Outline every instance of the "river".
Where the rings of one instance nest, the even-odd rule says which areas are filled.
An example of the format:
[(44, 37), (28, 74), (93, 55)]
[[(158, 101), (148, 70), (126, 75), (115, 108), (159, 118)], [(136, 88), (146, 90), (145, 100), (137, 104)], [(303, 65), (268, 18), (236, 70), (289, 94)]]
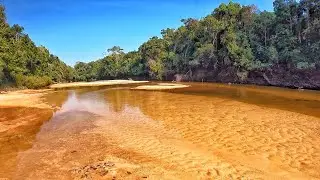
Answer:
[(0, 122), (21, 121), (25, 118), (34, 118), (32, 122), (4, 132), (0, 132), (0, 178), (19, 179), (111, 179), (115, 177), (119, 179), (279, 179), (320, 179), (320, 93), (315, 91), (302, 91), (278, 88), (236, 85), (229, 85), (202, 83), (187, 83), (190, 87), (181, 89), (162, 91), (149, 91), (133, 90), (125, 86), (102, 88), (90, 88), (58, 91), (45, 96), (46, 103), (62, 107), (55, 112), (43, 109), (16, 107), (12, 108), (0, 108)]

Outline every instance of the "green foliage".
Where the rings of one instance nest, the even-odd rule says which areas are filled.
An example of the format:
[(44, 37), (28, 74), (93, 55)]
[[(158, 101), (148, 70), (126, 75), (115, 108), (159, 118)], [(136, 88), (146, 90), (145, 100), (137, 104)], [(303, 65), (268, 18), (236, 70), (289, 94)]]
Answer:
[(152, 78), (156, 78), (161, 80), (164, 75), (164, 62), (168, 55), (168, 46), (167, 41), (164, 40), (157, 37), (153, 37), (148, 41), (141, 46), (140, 45), (139, 51), (141, 55), (142, 56), (140, 57), (146, 61), (146, 67), (150, 77)]
[[(23, 32), (24, 28), (18, 25), (14, 25), (10, 27), (6, 20), (5, 11), (4, 7), (0, 5), (0, 77), (0, 85), (9, 84), (15, 84), (20, 87), (22, 81), (24, 86), (34, 88), (38, 88), (41, 86), (47, 86), (49, 82), (53, 81), (56, 82), (72, 81), (73, 79), (74, 73), (73, 69), (62, 62), (58, 57), (51, 55), (49, 51), (43, 46), (37, 47), (27, 34)], [(21, 78), (27, 78), (23, 82)], [(20, 82), (16, 82), (17, 79)], [(35, 84), (39, 82), (39, 85)]]
[(209, 15), (201, 19), (186, 18), (181, 21), (183, 25), (176, 29), (165, 29), (161, 31), (162, 37), (153, 37), (139, 47), (138, 51), (125, 53), (121, 47), (115, 46), (107, 50), (104, 58), (88, 63), (78, 62), (73, 69), (60, 61), (58, 57), (51, 55), (45, 47), (36, 47), (27, 35), (23, 33), (23, 28), (17, 25), (11, 27), (7, 24), (4, 12), (4, 8), (0, 5), (0, 83), (14, 82), (20, 79), (28, 79), (28, 82), (21, 81), (23, 86), (35, 81), (32, 77), (48, 77), (55, 82), (68, 81), (92, 81), (104, 79), (139, 77), (162, 80), (170, 78), (177, 74), (190, 75), (197, 71), (206, 72), (206, 76), (217, 77), (218, 74), (227, 70), (239, 80), (245, 81), (250, 71), (280, 66), (289, 68), (306, 69), (313, 69), (320, 65), (320, 0), (274, 0), (274, 12), (260, 11), (254, 6), (246, 6), (230, 1), (227, 5), (223, 3)]
[(18, 88), (19, 87), (26, 87), (32, 89), (37, 89), (48, 86), (53, 83), (50, 77), (46, 76), (25, 76), (21, 74), (19, 74), (15, 76), (15, 82)]
[(235, 69), (234, 74), (241, 80), (245, 80), (249, 72), (255, 69), (268, 68), (274, 66), (285, 65), (291, 68), (305, 69), (308, 68), (314, 68), (315, 64), (319, 64), (320, 54), (320, 3), (316, 0), (302, 0), (298, 2), (294, 0), (274, 0), (274, 12), (260, 11), (254, 6), (244, 6), (230, 1), (227, 5), (223, 3), (209, 15), (199, 20), (190, 18), (182, 20), (183, 25), (176, 29), (165, 29), (161, 31), (162, 38), (154, 37), (141, 45), (138, 52), (134, 52), (124, 53), (119, 46), (115, 46), (107, 51), (111, 54), (100, 60), (91, 63), (97, 63), (98, 74), (96, 74), (96, 70), (92, 71), (92, 67), (87, 64), (83, 64), (84, 71), (76, 66), (75, 68), (82, 80), (92, 80), (91, 75), (95, 75), (95, 79), (101, 79), (134, 76), (147, 76), (152, 79), (163, 79), (167, 77), (171, 77), (177, 74), (191, 74), (195, 71), (200, 70), (207, 72), (208, 74), (217, 74), (225, 69)]

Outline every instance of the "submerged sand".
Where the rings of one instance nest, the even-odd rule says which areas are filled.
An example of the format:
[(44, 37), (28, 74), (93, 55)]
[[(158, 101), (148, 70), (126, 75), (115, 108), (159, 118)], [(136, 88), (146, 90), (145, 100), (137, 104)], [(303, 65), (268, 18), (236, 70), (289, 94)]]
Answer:
[(176, 94), (160, 92), (140, 92), (134, 95), (130, 93), (118, 92), (120, 97), (117, 102), (121, 102), (140, 108), (140, 112), (130, 108), (126, 108), (118, 113), (96, 121), (97, 128), (95, 133), (109, 137), (113, 137), (113, 144), (131, 152), (139, 154), (139, 156), (126, 158), (147, 169), (151, 172), (148, 177), (156, 179), (162, 178), (175, 179), (286, 179), (320, 179), (320, 118), (277, 109), (263, 107), (222, 98)]
[[(127, 89), (113, 90), (86, 92), (77, 92), (70, 94), (67, 100), (58, 112), (54, 114), (50, 121), (41, 126), (30, 123), (22, 129), (12, 129), (0, 133), (1, 148), (0, 154), (0, 177), (18, 179), (110, 179), (114, 178), (123, 179), (320, 179), (320, 118), (294, 112), (256, 105), (219, 97), (150, 91), (131, 91)], [(2, 116), (6, 122), (17, 122), (32, 118), (37, 119), (48, 116), (47, 112), (35, 110), (21, 110), (12, 110), (16, 116), (10, 116), (9, 110), (3, 111)], [(37, 132), (36, 138), (31, 132), (27, 133), (27, 128)]]
[(68, 88), (85, 87), (94, 87), (103, 86), (120, 85), (133, 84), (137, 84), (146, 83), (150, 81), (142, 81), (124, 80), (105, 80), (103, 81), (88, 82), (84, 82), (66, 83), (54, 84), (49, 87), (52, 89), (57, 89)]
[(37, 133), (44, 122), (45, 121), (51, 118), (55, 108), (46, 102), (44, 96), (50, 92), (49, 90), (20, 90), (22, 91), (7, 92), (0, 95), (0, 168), (0, 179), (2, 178), (6, 179), (6, 178), (10, 179), (14, 178), (15, 170), (18, 164), (18, 154), (32, 147), (32, 143), (35, 138)]

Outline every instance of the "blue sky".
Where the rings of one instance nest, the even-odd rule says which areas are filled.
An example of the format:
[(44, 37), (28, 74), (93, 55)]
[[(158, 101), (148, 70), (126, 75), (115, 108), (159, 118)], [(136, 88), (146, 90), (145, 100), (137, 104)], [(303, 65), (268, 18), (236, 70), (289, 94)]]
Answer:
[[(151, 37), (160, 35), (161, 29), (168, 28), (175, 28), (181, 25), (180, 20), (187, 17), (200, 18), (208, 14), (222, 2), (227, 2), (230, 0), (2, 0), (6, 7), (7, 18), (10, 24), (18, 24), (23, 26), (28, 34), (37, 45), (44, 45), (54, 54), (58, 56), (69, 65), (73, 65), (78, 61), (88, 62), (102, 57), (105, 50), (115, 45), (119, 45), (126, 51), (136, 50), (140, 45)], [(272, 0), (233, 0), (242, 4), (256, 4), (260, 10), (272, 10)]]

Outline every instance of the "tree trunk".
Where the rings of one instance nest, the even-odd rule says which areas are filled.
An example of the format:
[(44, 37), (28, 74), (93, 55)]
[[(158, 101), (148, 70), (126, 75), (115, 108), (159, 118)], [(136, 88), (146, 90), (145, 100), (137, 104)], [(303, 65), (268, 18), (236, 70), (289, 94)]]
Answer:
[(189, 45), (188, 45), (184, 54), (184, 58), (188, 57), (187, 56), (188, 51), (189, 49)]
[(270, 80), (264, 72), (263, 75), (263, 77), (271, 86), (272, 84)]

